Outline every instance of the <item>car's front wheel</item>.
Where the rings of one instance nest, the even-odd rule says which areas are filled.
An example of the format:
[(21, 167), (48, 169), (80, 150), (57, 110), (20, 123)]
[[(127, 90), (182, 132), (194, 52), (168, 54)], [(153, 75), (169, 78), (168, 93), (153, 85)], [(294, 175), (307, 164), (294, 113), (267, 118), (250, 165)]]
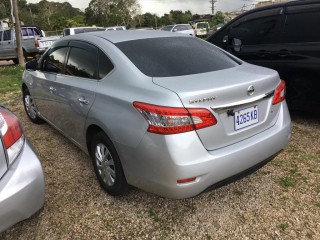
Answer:
[(98, 132), (93, 139), (91, 146), (91, 155), (95, 171), (100, 184), (107, 193), (114, 196), (120, 195), (125, 193), (128, 189), (128, 185), (126, 181), (120, 160), (115, 148), (112, 143), (110, 139), (102, 132)]
[(37, 108), (35, 104), (34, 100), (30, 94), (30, 93), (28, 89), (24, 89), (23, 92), (23, 102), (26, 113), (30, 120), (34, 123), (39, 124), (44, 122), (44, 120), (39, 117), (37, 113)]

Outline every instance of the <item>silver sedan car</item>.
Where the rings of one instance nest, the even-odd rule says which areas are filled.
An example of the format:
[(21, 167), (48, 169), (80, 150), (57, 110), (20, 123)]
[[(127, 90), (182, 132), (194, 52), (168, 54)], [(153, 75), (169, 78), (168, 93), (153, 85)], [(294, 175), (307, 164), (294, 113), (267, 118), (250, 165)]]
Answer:
[(39, 159), (24, 136), (23, 131), (18, 120), (15, 115), (0, 105), (0, 233), (14, 224), (31, 216), (43, 207), (44, 203), (44, 180), (43, 171)]
[(132, 185), (147, 191), (170, 198), (185, 198), (194, 196), (212, 186), (256, 168), (270, 160), (288, 144), (291, 133), (291, 122), (285, 99), (285, 82), (279, 79), (278, 73), (272, 70), (248, 64), (204, 41), (190, 36), (159, 31), (116, 31), (112, 32), (95, 32), (67, 37), (56, 42), (42, 57), (38, 62), (29, 62), (23, 76), (22, 88), (26, 112), (33, 123), (48, 122), (84, 151), (90, 155), (98, 179), (102, 187), (111, 195), (123, 194)]

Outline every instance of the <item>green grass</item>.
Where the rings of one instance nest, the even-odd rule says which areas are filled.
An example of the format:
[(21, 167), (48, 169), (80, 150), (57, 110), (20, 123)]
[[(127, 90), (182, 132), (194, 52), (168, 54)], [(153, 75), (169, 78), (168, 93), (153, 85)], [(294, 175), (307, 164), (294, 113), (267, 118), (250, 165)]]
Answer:
[(286, 176), (288, 177), (284, 177), (280, 179), (280, 185), (287, 188), (290, 187), (294, 186), (296, 181), (292, 176)]
[(279, 223), (279, 228), (283, 231), (288, 228), (288, 223), (281, 223), (280, 225)]
[[(23, 72), (23, 68), (19, 66), (7, 66), (5, 67), (0, 67), (0, 95), (6, 94), (12, 92), (20, 91), (21, 79), (22, 74)], [(1, 102), (1, 98), (0, 100)]]

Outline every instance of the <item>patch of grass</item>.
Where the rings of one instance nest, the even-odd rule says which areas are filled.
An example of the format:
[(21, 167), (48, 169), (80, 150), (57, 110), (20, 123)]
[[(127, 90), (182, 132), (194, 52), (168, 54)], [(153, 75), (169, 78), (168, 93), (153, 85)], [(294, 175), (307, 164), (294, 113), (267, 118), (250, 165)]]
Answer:
[(206, 240), (212, 240), (213, 239), (210, 235), (206, 234)]
[(290, 187), (294, 186), (295, 184), (295, 179), (291, 176), (286, 176), (288, 177), (284, 177), (280, 179), (280, 185), (287, 188)]
[(0, 235), (0, 240), (5, 240), (5, 238), (1, 236)]
[(282, 223), (278, 225), (281, 230), (283, 231), (288, 228), (289, 224), (288, 226), (288, 223)]
[(298, 168), (297, 165), (294, 165), (290, 170), (290, 174), (292, 174), (292, 175), (297, 173), (298, 172)]
[(271, 161), (271, 164), (279, 167), (283, 165), (283, 161), (282, 160), (274, 159), (275, 160)]
[(317, 193), (320, 193), (320, 186), (317, 186), (315, 190)]
[(232, 192), (236, 195), (240, 196), (244, 194), (243, 191), (239, 190), (235, 190)]
[(18, 91), (20, 90), (21, 80), (22, 74), (24, 69), (22, 67), (18, 66), (9, 66), (5, 67), (0, 67), (0, 94), (2, 95), (11, 92)]
[(150, 207), (149, 212), (149, 216), (156, 222), (161, 222), (161, 220), (157, 213), (152, 209)]
[[(319, 209), (320, 207), (320, 202), (318, 202), (315, 204)], [(1, 239), (0, 238), (0, 240), (1, 240)]]

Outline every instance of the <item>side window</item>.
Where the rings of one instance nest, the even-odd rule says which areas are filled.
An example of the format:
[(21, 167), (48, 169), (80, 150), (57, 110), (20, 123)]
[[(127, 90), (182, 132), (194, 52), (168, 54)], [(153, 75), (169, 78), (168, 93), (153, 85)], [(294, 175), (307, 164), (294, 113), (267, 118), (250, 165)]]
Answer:
[(318, 30), (320, 21), (320, 11), (315, 12), (305, 12), (288, 14), (286, 19), (285, 28), (283, 35), (283, 43), (290, 43), (313, 42), (320, 42), (320, 35)]
[(38, 36), (41, 36), (42, 34), (40, 30), (36, 28), (33, 28), (34, 34)]
[(11, 39), (11, 30), (5, 30), (3, 33), (3, 41), (10, 41)]
[(86, 44), (81, 44), (79, 47), (76, 45), (72, 47), (69, 56), (66, 66), (66, 69), (65, 74), (67, 75), (80, 77), (93, 79), (97, 79), (97, 72), (98, 68), (97, 59), (97, 48), (93, 46)]
[(244, 45), (268, 44), (276, 43), (280, 41), (279, 39), (280, 35), (278, 30), (280, 26), (282, 18), (282, 15), (274, 15), (272, 16), (267, 16), (259, 18), (252, 18), (233, 26), (229, 33), (229, 39), (236, 38), (240, 39)]
[(47, 72), (58, 73), (62, 74), (65, 60), (66, 53), (68, 49), (68, 47), (64, 47), (62, 48), (56, 49), (47, 55), (43, 61), (42, 66), (42, 70)]
[(1, 30), (0, 32), (0, 43), (2, 40), (2, 36), (3, 32)]
[(114, 66), (108, 57), (100, 50), (99, 51), (99, 75), (98, 79), (102, 79), (103, 78), (114, 68)]
[(28, 33), (26, 28), (21, 28), (21, 32), (23, 37), (28, 36)]
[(33, 28), (27, 28), (28, 34), (28, 36), (34, 36)]

